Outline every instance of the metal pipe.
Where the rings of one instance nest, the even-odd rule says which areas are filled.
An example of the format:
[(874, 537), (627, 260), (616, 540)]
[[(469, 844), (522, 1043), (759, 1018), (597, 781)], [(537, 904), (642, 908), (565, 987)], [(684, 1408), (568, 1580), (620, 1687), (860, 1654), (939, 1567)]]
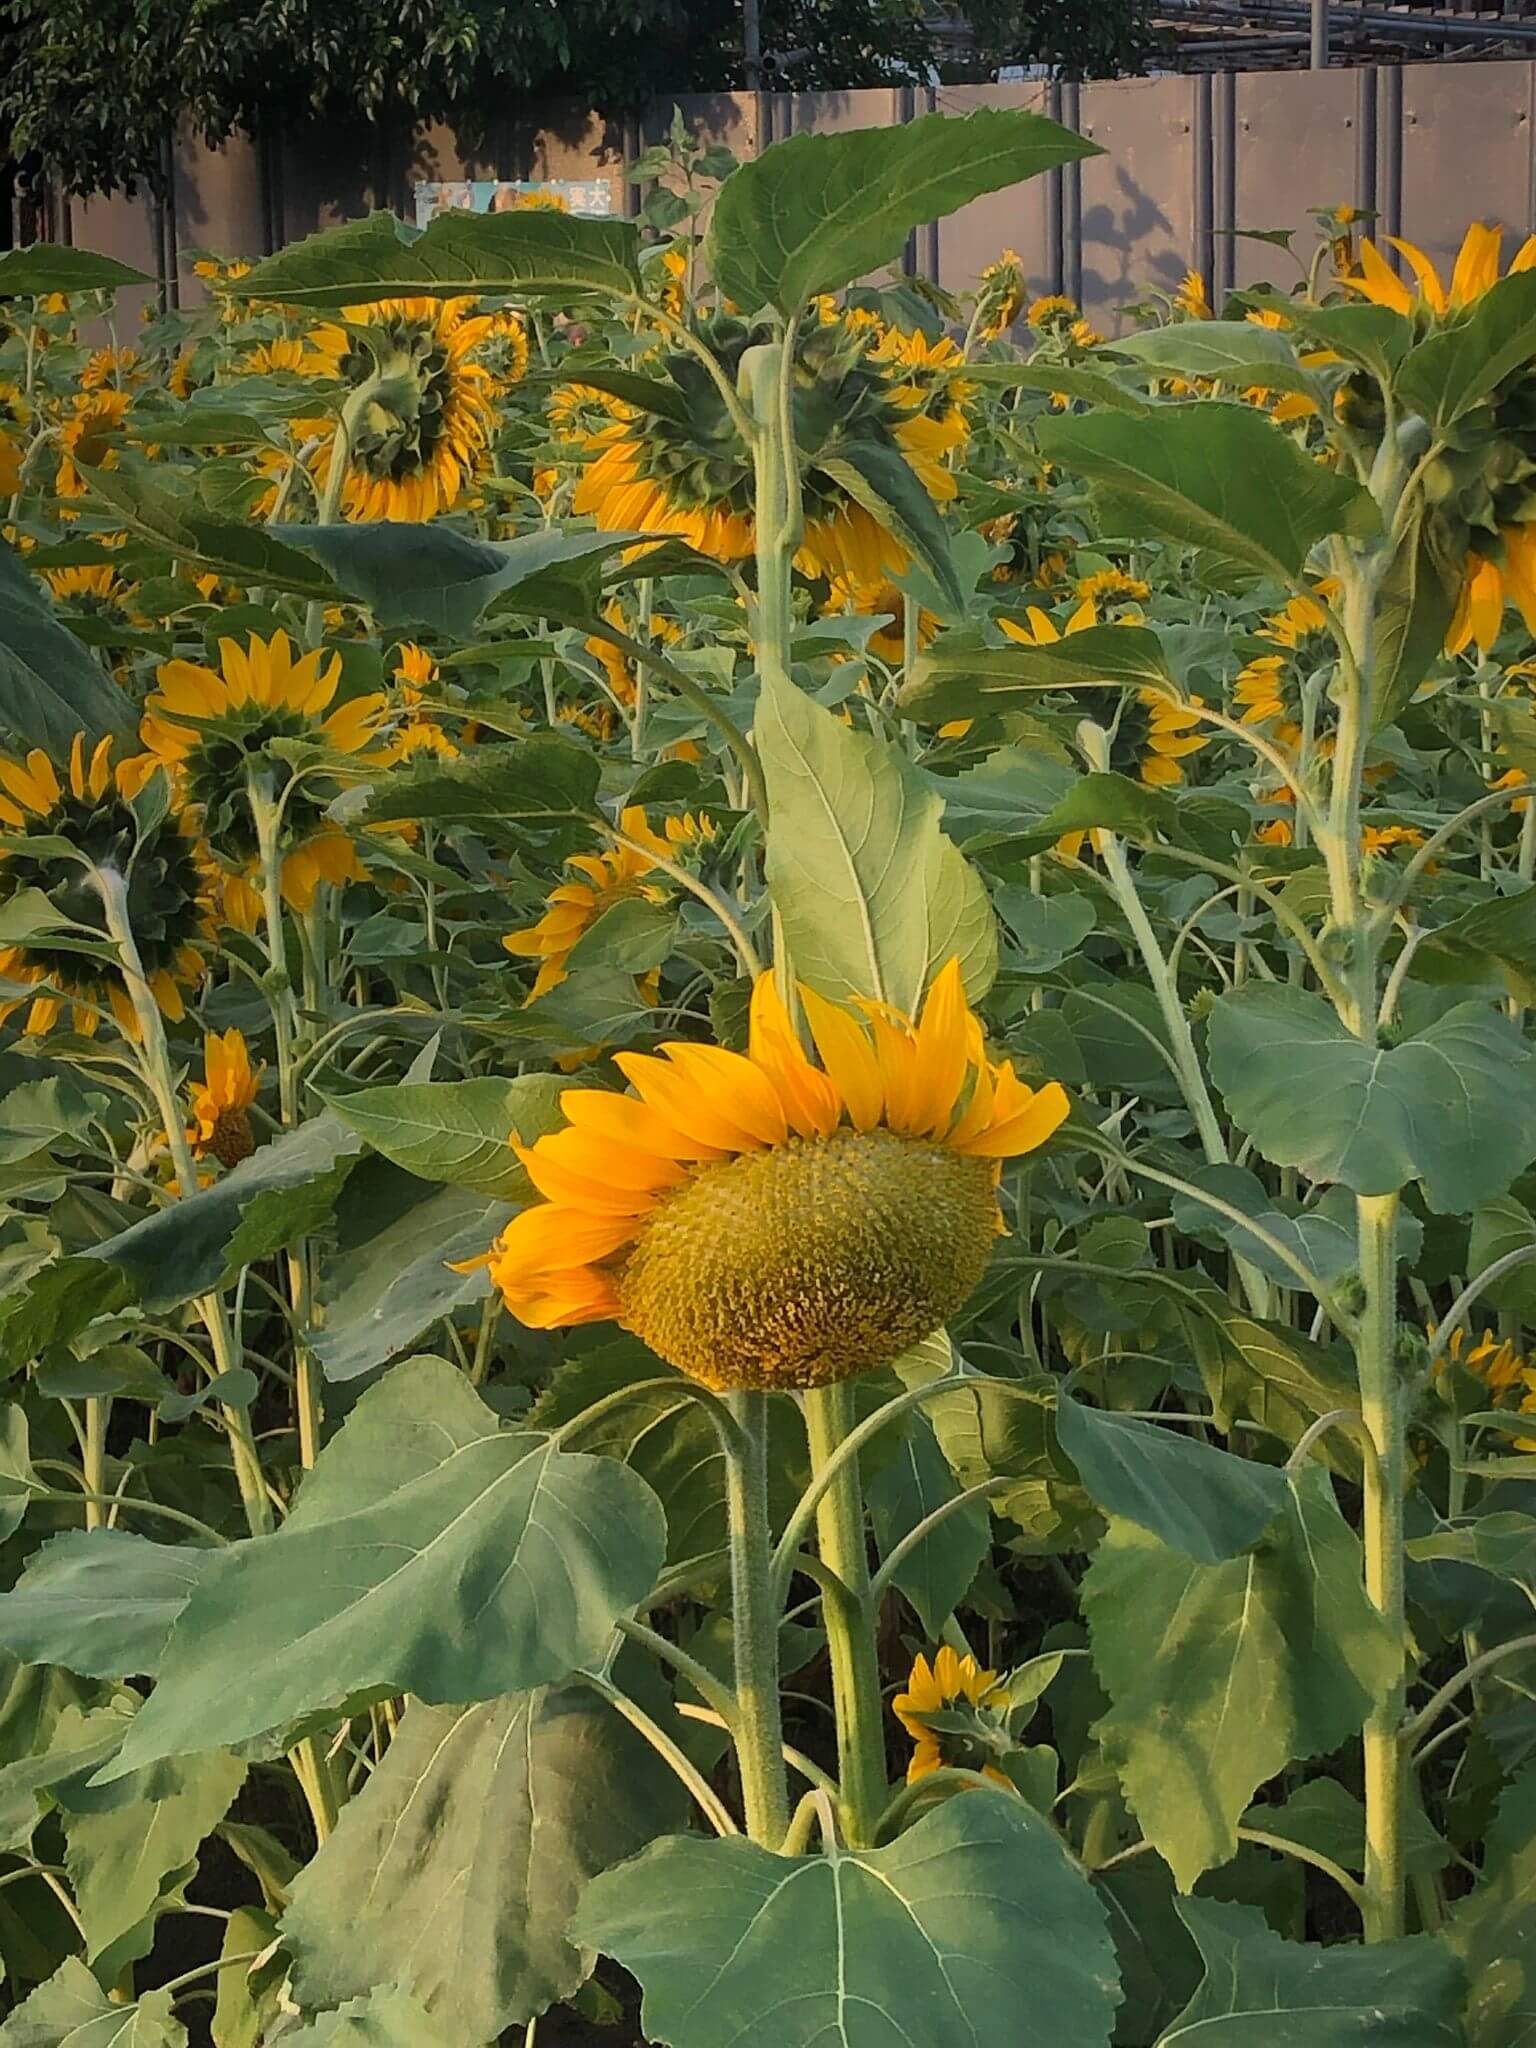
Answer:
[(1311, 0), (1310, 41), (1310, 68), (1314, 70), (1325, 70), (1329, 63), (1330, 0)]
[[(1397, 39), (1423, 38), (1430, 41), (1490, 45), (1517, 43), (1536, 46), (1536, 22), (1528, 20), (1467, 21), (1443, 16), (1413, 16), (1344, 4), (1342, 0), (1330, 0), (1331, 29), (1347, 32), (1370, 30)], [(1250, 26), (1268, 21), (1309, 26), (1314, 0), (1231, 0), (1154, 0), (1153, 19), (1181, 16), (1218, 26), (1241, 23)]]
[(761, 17), (759, 0), (742, 0), (742, 14), (745, 84), (747, 90), (755, 92), (762, 89)]

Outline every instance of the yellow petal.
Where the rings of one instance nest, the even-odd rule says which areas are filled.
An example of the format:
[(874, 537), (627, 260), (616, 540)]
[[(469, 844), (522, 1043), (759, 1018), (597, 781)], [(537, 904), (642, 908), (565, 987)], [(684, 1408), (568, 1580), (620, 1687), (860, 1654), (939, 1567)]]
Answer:
[(868, 1034), (851, 1013), (802, 985), (799, 993), (819, 1056), (847, 1109), (855, 1128), (868, 1131), (880, 1123), (885, 1101), (879, 1065)]

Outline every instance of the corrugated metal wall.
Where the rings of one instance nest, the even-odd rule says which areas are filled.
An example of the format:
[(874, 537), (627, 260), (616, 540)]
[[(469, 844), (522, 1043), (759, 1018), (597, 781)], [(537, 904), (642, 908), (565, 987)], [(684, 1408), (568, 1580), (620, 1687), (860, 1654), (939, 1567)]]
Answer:
[[(908, 266), (953, 288), (965, 288), (1003, 246), (1018, 250), (1038, 290), (1066, 290), (1109, 330), (1117, 308), (1151, 286), (1171, 287), (1192, 264), (1218, 286), (1295, 280), (1296, 265), (1272, 246), (1238, 237), (1236, 230), (1296, 228), (1303, 253), (1312, 245), (1307, 208), (1350, 202), (1378, 211), (1385, 231), (1406, 234), (1441, 259), (1452, 254), (1469, 218), (1496, 218), (1522, 236), (1536, 227), (1536, 65), (1525, 61), (1157, 78), (1075, 86), (1017, 85), (688, 97), (679, 102), (696, 131), (745, 155), (794, 132), (897, 124), (933, 109), (959, 115), (982, 105), (1036, 107), (1099, 141), (1106, 155), (980, 201), (911, 239)], [(468, 152), (450, 129), (429, 126), (396, 143), (288, 136), (234, 142), (216, 152), (185, 142), (174, 151), (174, 206), (158, 210), (146, 197), (74, 202), (67, 226), (74, 242), (112, 253), (158, 276), (171, 299), (190, 304), (201, 294), (186, 253), (197, 246), (249, 257), (378, 205), (409, 212), (414, 181), (468, 177), (612, 178), (617, 211), (634, 207), (623, 167), (670, 123), (671, 101), (636, 122), (606, 122), (572, 105), (498, 127)]]

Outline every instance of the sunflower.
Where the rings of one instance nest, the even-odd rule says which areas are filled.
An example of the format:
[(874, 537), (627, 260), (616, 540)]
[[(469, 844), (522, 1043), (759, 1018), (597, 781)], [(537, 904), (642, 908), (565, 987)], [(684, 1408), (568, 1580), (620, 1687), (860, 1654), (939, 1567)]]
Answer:
[[(638, 689), (635, 671), (627, 654), (601, 637), (593, 636), (585, 641), (585, 651), (603, 668), (613, 698), (627, 710), (637, 702)], [(631, 637), (662, 645), (675, 645), (685, 637), (683, 627), (665, 615), (653, 612), (647, 624), (629, 616), (620, 602), (616, 599), (604, 605), (601, 615), (606, 622)]]
[[(1360, 251), (1360, 275), (1343, 278), (1344, 287), (1371, 302), (1406, 317), (1445, 322), (1466, 311), (1500, 280), (1500, 257), (1504, 229), (1496, 224), (1474, 222), (1467, 228), (1447, 288), (1430, 258), (1417, 246), (1396, 236), (1383, 239), (1407, 261), (1418, 287), (1413, 291), (1394, 271), (1371, 239), (1363, 240)], [(1509, 265), (1508, 276), (1536, 267), (1536, 234), (1523, 241)]]
[(134, 606), (138, 585), (122, 578), (111, 561), (43, 571), (44, 577), (57, 601), (75, 612), (103, 619), (112, 623), (142, 626), (146, 622)]
[(1501, 631), (1506, 607), (1513, 604), (1519, 611), (1529, 633), (1536, 634), (1536, 525), (1524, 523), (1503, 528), (1497, 536), (1501, 559), (1469, 548), (1457, 603), (1445, 641), (1445, 653), (1456, 656), (1474, 644), (1486, 658)]
[(511, 308), (503, 308), (486, 317), (486, 331), (475, 352), (475, 359), (489, 373), (496, 394), (501, 395), (523, 380), (527, 373), (530, 353), (527, 324), (522, 314)]
[(60, 457), (55, 486), (57, 497), (74, 500), (86, 495), (87, 483), (80, 465), (109, 469), (117, 467), (119, 456), (119, 438), (125, 425), (130, 396), (122, 390), (109, 388), (77, 396), (59, 429)]
[[(946, 462), (970, 433), (954, 372), (960, 354), (951, 342), (929, 343), (922, 335), (891, 336), (879, 321), (871, 326), (839, 313), (833, 319), (802, 331), (796, 342), (795, 429), (803, 460), (804, 534), (795, 565), (807, 576), (875, 584), (907, 568), (908, 550), (819, 461), (841, 464), (849, 447), (864, 443), (901, 452), (935, 503), (950, 502), (959, 488)], [(607, 423), (556, 432), (586, 458), (571, 509), (604, 529), (676, 535), (717, 560), (748, 558), (755, 546), (753, 469), (711, 381), (691, 357), (668, 355), (662, 363), (682, 398), (687, 420), (609, 400)], [(753, 337), (741, 321), (719, 317), (708, 324), (708, 339), (732, 375)]]
[[(182, 990), (202, 975), (199, 947), (212, 933), (206, 863), (186, 814), (174, 808), (163, 822), (145, 833), (128, 800), (128, 791), (143, 786), (126, 763), (113, 763), (110, 735), (88, 751), (84, 733), (74, 736), (63, 777), (48, 753), (35, 749), (21, 762), (0, 756), (0, 826), (15, 836), (0, 849), (0, 901), (30, 889), (41, 891), (67, 923), (108, 941), (101, 902), (85, 866), (51, 850), (51, 842), (66, 840), (92, 867), (113, 866), (126, 877), (128, 911), (151, 992), (162, 1011), (175, 1022), (185, 1015)], [(138, 1038), (139, 1023), (124, 981), (104, 959), (49, 944), (46, 933), (0, 950), (0, 978), (11, 984), (32, 984), (40, 991), (30, 999), (25, 1028), (32, 1035), (49, 1032), (69, 1009), (74, 1030), (95, 1034), (104, 1010), (109, 1010), (126, 1036)], [(9, 995), (0, 1000), (0, 1022), (12, 1016), (29, 998)]]
[[(309, 334), (309, 348), (326, 363), (327, 373), (358, 389), (375, 379), (377, 392), (354, 425), (343, 502), (349, 517), (368, 520), (427, 520), (459, 503), (482, 464), (495, 428), (495, 379), (475, 355), (491, 336), (491, 318), (476, 313), (473, 299), (407, 298), (343, 308), (344, 325), (326, 324)], [(335, 433), (331, 429), (317, 459), (323, 486), (335, 451)]]
[(1006, 248), (995, 261), (982, 269), (977, 291), (976, 332), (979, 339), (990, 341), (1001, 338), (1017, 322), (1024, 307), (1026, 286), (1023, 262), (1016, 251)]
[(1070, 329), (1081, 316), (1077, 302), (1063, 294), (1048, 294), (1035, 299), (1028, 307), (1025, 315), (1028, 326), (1037, 332), (1055, 329)]
[(259, 850), (250, 803), (249, 774), (258, 763), (265, 765), (284, 804), (285, 853), (281, 871), (282, 895), (291, 907), (304, 913), (312, 908), (318, 886), (364, 878), (352, 841), (330, 821), (306, 781), (290, 792), (293, 768), (271, 751), (273, 741), (307, 741), (363, 771), (385, 767), (392, 756), (379, 734), (388, 707), (382, 692), (356, 696), (331, 709), (342, 674), (341, 655), (318, 648), (297, 658), (285, 632), (276, 632), (268, 642), (253, 634), (245, 648), (230, 638), (219, 641), (219, 669), (179, 659), (161, 665), (141, 723), (142, 767), (165, 766), (201, 822), (227, 875), (225, 912), (239, 928), (253, 929), (260, 909), (248, 877)]
[[(831, 599), (839, 608), (861, 616), (889, 613), (894, 615), (891, 623), (876, 630), (866, 642), (869, 651), (888, 664), (900, 664), (905, 650), (906, 594), (893, 582), (887, 581), (871, 586), (862, 586), (847, 579), (837, 579), (831, 583)], [(920, 647), (928, 645), (937, 634), (941, 622), (935, 614), (919, 606), (917, 617), (917, 638)]]
[(1192, 268), (1187, 270), (1172, 297), (1172, 306), (1187, 319), (1208, 320), (1215, 318), (1203, 274)]
[(13, 382), (0, 380), (0, 428), (16, 431), (24, 429), (30, 424), (33, 416), (33, 408), (22, 389)]
[(1369, 857), (1381, 857), (1401, 848), (1416, 849), (1425, 843), (1426, 835), (1421, 828), (1398, 825), (1375, 826), (1365, 825), (1361, 829), (1360, 848), (1362, 855)]
[[(1010, 1780), (988, 1760), (1003, 1733), (1002, 1723), (987, 1710), (1004, 1702), (1005, 1694), (996, 1672), (979, 1668), (973, 1654), (961, 1658), (950, 1645), (941, 1646), (931, 1666), (924, 1654), (916, 1656), (905, 1689), (892, 1700), (892, 1711), (915, 1745), (906, 1776), (911, 1785), (945, 1766), (979, 1769), (985, 1777), (1009, 1791), (1015, 1790)], [(975, 1716), (975, 1732), (969, 1737), (951, 1724)], [(944, 1731), (934, 1731), (929, 1716), (944, 1716)]]
[[(1454, 1363), (1480, 1381), (1488, 1390), (1493, 1406), (1502, 1408), (1512, 1406), (1521, 1414), (1536, 1415), (1536, 1367), (1511, 1339), (1500, 1339), (1492, 1329), (1485, 1326), (1480, 1340), (1473, 1341), (1465, 1327), (1457, 1327), (1435, 1369), (1438, 1378)], [(1516, 1453), (1536, 1450), (1536, 1438), (1516, 1437), (1511, 1446)]]
[(461, 750), (444, 729), (438, 717), (422, 708), (424, 695), (439, 681), (438, 664), (429, 651), (417, 643), (401, 643), (396, 650), (396, 664), (393, 674), (405, 714), (394, 733), (393, 752), (397, 759), (407, 759), (416, 754), (431, 753), (444, 758), (456, 758)]
[(1151, 596), (1150, 584), (1116, 567), (1109, 567), (1078, 578), (1074, 586), (1075, 595), (1080, 601), (1140, 603)]
[[(644, 879), (654, 868), (654, 860), (634, 847), (619, 845), (606, 853), (572, 856), (565, 865), (577, 879), (560, 883), (550, 892), (545, 913), (536, 923), (503, 936), (502, 945), (511, 955), (539, 960), (540, 965), (528, 1002), (537, 1000), (566, 979), (569, 958), (579, 940), (604, 912), (618, 902), (640, 898), (654, 902), (664, 901), (664, 892)], [(626, 837), (665, 856), (668, 849), (655, 833), (642, 806), (630, 806), (623, 811), (618, 825)]]
[(303, 340), (289, 336), (280, 336), (254, 346), (241, 360), (237, 367), (245, 374), (267, 376), (284, 374), (311, 377), (328, 377), (333, 374), (332, 360), (326, 355), (307, 346)]
[(760, 976), (752, 994), (748, 1053), (695, 1043), (665, 1043), (657, 1056), (621, 1052), (614, 1057), (636, 1094), (568, 1089), (560, 1099), (567, 1126), (517, 1154), (544, 1201), (513, 1218), (487, 1257), (492, 1279), (515, 1316), (534, 1328), (616, 1319), (679, 1370), (716, 1388), (799, 1388), (841, 1380), (897, 1357), (953, 1316), (982, 1278), (999, 1226), (995, 1189), (1002, 1161), (1043, 1145), (1069, 1113), (1059, 1084), (1032, 1091), (1007, 1063), (990, 1060), (953, 959), (936, 977), (917, 1024), (883, 1003), (844, 1008), (807, 990), (800, 992), (821, 1065), (806, 1056), (770, 976)]
[(139, 353), (131, 347), (107, 348), (94, 350), (80, 371), (78, 381), (81, 390), (87, 392), (112, 387), (120, 388), (129, 381), (135, 381), (140, 364)]
[(1290, 710), (1286, 695), (1287, 663), (1283, 655), (1253, 657), (1238, 673), (1234, 687), (1234, 697), (1244, 724), (1264, 725), (1288, 718)]
[(204, 1039), (204, 1079), (193, 1091), (191, 1124), (186, 1135), (196, 1158), (212, 1157), (231, 1169), (255, 1150), (249, 1111), (258, 1098), (261, 1069), (253, 1073), (246, 1041), (240, 1030), (232, 1028), (223, 1034), (209, 1033)]

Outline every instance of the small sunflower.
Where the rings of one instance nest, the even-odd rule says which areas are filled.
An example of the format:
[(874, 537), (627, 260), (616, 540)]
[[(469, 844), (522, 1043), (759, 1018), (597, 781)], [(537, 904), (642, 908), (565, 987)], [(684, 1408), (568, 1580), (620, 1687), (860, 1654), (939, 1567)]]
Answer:
[[(860, 616), (890, 613), (894, 615), (892, 622), (875, 631), (866, 643), (870, 652), (888, 664), (899, 664), (904, 657), (907, 596), (894, 582), (888, 581), (866, 587), (845, 579), (837, 579), (830, 586), (832, 600), (840, 608)], [(918, 607), (917, 634), (919, 647), (927, 646), (939, 631), (940, 621), (931, 611)]]
[(1060, 294), (1047, 294), (1036, 299), (1028, 306), (1025, 317), (1029, 327), (1038, 332), (1055, 329), (1068, 330), (1082, 317), (1077, 302), (1068, 296)]
[(44, 576), (57, 602), (74, 612), (96, 617), (120, 625), (142, 626), (146, 623), (136, 607), (137, 585), (123, 578), (111, 561), (44, 571)]
[(229, 1169), (254, 1153), (255, 1146), (249, 1111), (257, 1100), (262, 1069), (253, 1072), (246, 1040), (240, 1030), (232, 1028), (223, 1034), (209, 1033), (204, 1039), (204, 1078), (192, 1093), (192, 1121), (187, 1133), (195, 1158), (212, 1157)]
[(1363, 856), (1379, 858), (1400, 849), (1415, 850), (1425, 844), (1426, 834), (1421, 828), (1393, 824), (1384, 826), (1363, 825), (1359, 844)]
[(1188, 320), (1211, 320), (1214, 316), (1205, 279), (1201, 272), (1191, 268), (1187, 270), (1172, 297), (1172, 306)]
[(1078, 578), (1074, 586), (1075, 595), (1081, 601), (1139, 603), (1151, 597), (1151, 585), (1114, 566)]
[[(585, 641), (585, 650), (602, 668), (614, 699), (627, 710), (637, 702), (638, 686), (634, 668), (628, 655), (601, 637), (593, 636)], [(677, 645), (684, 637), (684, 628), (663, 614), (653, 612), (647, 625), (629, 615), (620, 601), (616, 599), (604, 605), (601, 615), (607, 623), (631, 637), (661, 645)]]
[(1018, 320), (1025, 304), (1026, 283), (1022, 259), (1013, 249), (1005, 249), (995, 261), (982, 269), (977, 291), (976, 332), (979, 339), (991, 341), (1001, 338)]
[(698, 1043), (665, 1043), (659, 1055), (615, 1055), (636, 1094), (570, 1089), (560, 1099), (568, 1127), (517, 1153), (544, 1201), (513, 1218), (487, 1257), (492, 1279), (512, 1313), (533, 1328), (617, 1320), (683, 1373), (717, 1388), (803, 1388), (845, 1379), (901, 1355), (960, 1309), (986, 1270), (999, 1225), (995, 1188), (1003, 1159), (1036, 1150), (1065, 1120), (1069, 1103), (1058, 1083), (1034, 1091), (988, 1054), (953, 960), (936, 977), (917, 1023), (881, 1003), (849, 1009), (800, 991), (821, 1066), (806, 1055), (769, 976), (760, 976), (752, 995), (748, 1053)]
[(428, 752), (444, 758), (456, 758), (461, 751), (434, 712), (423, 709), (423, 696), (439, 682), (438, 664), (429, 651), (415, 643), (401, 643), (396, 652), (396, 665), (393, 672), (404, 714), (396, 729), (392, 749), (399, 760)]
[[(1416, 291), (1397, 275), (1371, 239), (1363, 240), (1360, 251), (1360, 274), (1341, 280), (1349, 291), (1405, 317), (1420, 317), (1442, 322), (1468, 310), (1499, 280), (1503, 227), (1476, 221), (1467, 227), (1447, 288), (1431, 259), (1413, 243), (1391, 235), (1384, 238), (1407, 262), (1415, 277)], [(1536, 234), (1524, 241), (1509, 264), (1509, 276), (1536, 267)]]
[(10, 381), (0, 380), (0, 429), (16, 431), (25, 429), (32, 421), (34, 409), (21, 387)]
[[(75, 735), (62, 776), (49, 754), (35, 749), (21, 762), (0, 756), (0, 827), (16, 836), (0, 848), (0, 901), (28, 889), (40, 890), (68, 922), (108, 940), (101, 901), (84, 864), (53, 852), (48, 842), (66, 840), (91, 866), (114, 867), (126, 877), (129, 915), (151, 992), (162, 1011), (175, 1022), (185, 1015), (182, 990), (202, 975), (200, 947), (211, 934), (209, 884), (205, 860), (185, 813), (175, 810), (156, 828), (144, 834), (127, 798), (142, 783), (126, 763), (113, 763), (110, 736), (88, 750), (84, 734)], [(24, 1029), (35, 1035), (53, 1030), (68, 1009), (74, 1030), (93, 1036), (107, 1010), (127, 1037), (138, 1039), (139, 1024), (124, 980), (105, 960), (49, 943), (46, 934), (0, 950), (0, 981), (33, 985), (40, 991), (30, 1000)], [(18, 1012), (28, 997), (0, 998), (0, 1022)], [(35, 852), (28, 841), (44, 842)]]
[[(644, 879), (654, 871), (654, 860), (634, 847), (620, 845), (605, 853), (572, 856), (565, 864), (576, 878), (559, 884), (551, 891), (544, 915), (532, 925), (505, 935), (501, 945), (514, 956), (536, 959), (540, 964), (528, 1002), (536, 1001), (566, 979), (569, 957), (582, 936), (614, 903), (639, 898), (654, 902), (664, 901), (664, 892)], [(657, 837), (642, 807), (630, 806), (620, 814), (620, 829), (628, 838), (665, 856), (668, 847)]]
[[(912, 1785), (945, 1766), (975, 1769), (1006, 1790), (1015, 1790), (1010, 1780), (990, 1761), (1004, 1732), (1000, 1720), (987, 1710), (1002, 1703), (1003, 1690), (996, 1672), (979, 1668), (973, 1654), (961, 1658), (951, 1646), (942, 1646), (931, 1664), (921, 1653), (914, 1661), (905, 1690), (894, 1698), (891, 1709), (915, 1745), (907, 1770), (907, 1782)], [(971, 1736), (949, 1724), (974, 1716), (976, 1729)], [(947, 1726), (936, 1732), (928, 1718), (943, 1716)]]
[(279, 336), (254, 346), (242, 359), (238, 367), (244, 374), (266, 376), (287, 374), (311, 377), (327, 377), (333, 374), (332, 361), (328, 356), (307, 346), (303, 340), (290, 336)]
[(59, 428), (60, 456), (55, 485), (56, 495), (62, 499), (77, 499), (86, 496), (87, 484), (81, 465), (111, 469), (118, 465), (121, 436), (129, 407), (129, 394), (121, 390), (109, 388), (77, 396)]
[(1234, 685), (1234, 697), (1243, 723), (1262, 725), (1290, 719), (1291, 708), (1287, 696), (1288, 664), (1283, 655), (1269, 655), (1252, 658), (1239, 672)]
[(106, 348), (94, 350), (79, 373), (80, 390), (88, 392), (111, 387), (120, 388), (139, 377), (141, 360), (137, 351), (130, 347)]
[[(350, 517), (367, 520), (428, 520), (459, 503), (482, 465), (495, 427), (493, 375), (475, 356), (490, 337), (492, 320), (477, 313), (472, 299), (386, 299), (342, 309), (347, 326), (328, 324), (310, 333), (308, 347), (326, 362), (328, 373), (356, 388), (377, 376), (380, 390), (354, 428), (343, 502)], [(316, 459), (323, 484), (337, 445), (333, 431)]]
[(527, 375), (530, 352), (527, 324), (522, 314), (511, 308), (504, 308), (486, 316), (486, 330), (475, 350), (475, 360), (488, 372), (497, 395), (504, 394)]
[(239, 928), (253, 929), (259, 907), (247, 876), (259, 853), (249, 795), (251, 768), (266, 763), (278, 794), (285, 794), (282, 893), (291, 908), (307, 913), (322, 882), (337, 885), (364, 877), (352, 841), (330, 821), (306, 782), (288, 793), (294, 769), (271, 751), (273, 741), (308, 741), (362, 771), (384, 767), (391, 758), (388, 742), (379, 738), (388, 705), (380, 692), (354, 697), (331, 710), (343, 671), (340, 655), (320, 648), (296, 657), (286, 634), (277, 631), (268, 642), (253, 634), (245, 648), (231, 638), (219, 641), (219, 669), (179, 659), (161, 665), (142, 720), (143, 765), (166, 767), (199, 820), (228, 876), (225, 911)]

